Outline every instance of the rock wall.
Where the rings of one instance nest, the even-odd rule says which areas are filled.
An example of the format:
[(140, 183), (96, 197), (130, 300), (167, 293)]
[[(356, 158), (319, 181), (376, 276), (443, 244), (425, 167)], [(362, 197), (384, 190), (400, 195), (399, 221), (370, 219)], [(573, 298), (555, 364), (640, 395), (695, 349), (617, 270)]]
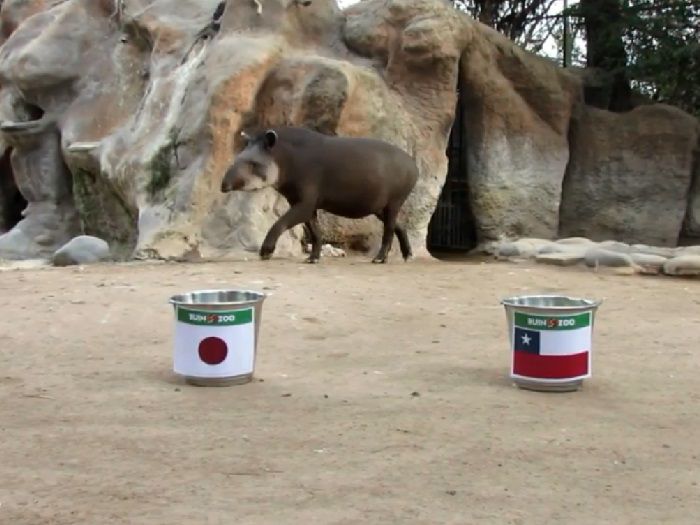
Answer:
[(673, 107), (657, 104), (638, 107), (628, 113), (616, 114), (590, 107), (585, 108), (580, 118), (575, 121), (572, 130), (571, 161), (564, 183), (560, 219), (560, 234), (565, 237), (585, 236), (595, 240), (623, 239), (629, 243), (643, 243), (661, 246), (676, 246), (687, 211), (692, 178), (694, 151), (698, 142), (696, 119)]
[(550, 61), (528, 54), (491, 29), (479, 24), (475, 26), (477, 35), (466, 48), (461, 59), (467, 131), (470, 187), (478, 237), (483, 243), (503, 237), (529, 236), (551, 238), (557, 235), (562, 182), (569, 158), (568, 131), (572, 113), (582, 102), (581, 84), (575, 76), (554, 66)]
[[(681, 127), (670, 126), (671, 109), (657, 108), (621, 116), (600, 114), (584, 106), (582, 77), (523, 51), (497, 33), (459, 13), (443, 0), (366, 0), (342, 13), (333, 0), (226, 0), (222, 14), (218, 0), (4, 0), (0, 14), (0, 146), (11, 162), (0, 173), (0, 212), (18, 187), (28, 203), (22, 221), (0, 237), (0, 258), (46, 257), (77, 234), (89, 234), (109, 240), (114, 252), (142, 258), (242, 256), (255, 254), (268, 228), (288, 205), (274, 192), (220, 194), (221, 176), (236, 154), (240, 130), (274, 124), (304, 125), (331, 134), (378, 137), (404, 148), (416, 158), (422, 176), (402, 213), (417, 256), (427, 255), (426, 232), (447, 174), (446, 148), (454, 116), (460, 74), (467, 132), (471, 204), (480, 243), (520, 236), (552, 238), (586, 223), (583, 235), (671, 245), (683, 226), (689, 233), (700, 231), (700, 181), (691, 179), (693, 147), (697, 148), (697, 121), (676, 111)], [(373, 250), (381, 231), (377, 219), (351, 221), (322, 213), (321, 224), (325, 241)], [(298, 255), (302, 248), (300, 227), (280, 238), (275, 255)], [(656, 205), (670, 211), (666, 217), (649, 226)], [(652, 156), (637, 144), (645, 136)], [(660, 122), (664, 130), (644, 135)], [(664, 185), (658, 196), (651, 188)]]

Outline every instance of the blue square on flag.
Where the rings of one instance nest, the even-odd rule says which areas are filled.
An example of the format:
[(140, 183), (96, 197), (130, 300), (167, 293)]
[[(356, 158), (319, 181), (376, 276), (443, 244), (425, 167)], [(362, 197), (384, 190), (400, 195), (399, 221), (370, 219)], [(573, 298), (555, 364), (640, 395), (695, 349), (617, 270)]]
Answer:
[(540, 353), (540, 332), (536, 331), (528, 330), (522, 328), (516, 327), (514, 335), (514, 350), (517, 351), (538, 354)]

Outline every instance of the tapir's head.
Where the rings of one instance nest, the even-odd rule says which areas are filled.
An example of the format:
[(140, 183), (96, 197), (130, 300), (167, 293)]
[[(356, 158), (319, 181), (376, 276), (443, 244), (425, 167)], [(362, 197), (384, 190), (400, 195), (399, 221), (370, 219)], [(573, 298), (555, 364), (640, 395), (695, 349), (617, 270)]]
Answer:
[(225, 193), (232, 191), (252, 191), (270, 187), (275, 187), (279, 178), (279, 167), (273, 156), (272, 151), (276, 146), (278, 139), (277, 133), (270, 129), (252, 138), (245, 132), (241, 134), (246, 142), (244, 149), (237, 155), (234, 162), (226, 172), (222, 182), (221, 191)]

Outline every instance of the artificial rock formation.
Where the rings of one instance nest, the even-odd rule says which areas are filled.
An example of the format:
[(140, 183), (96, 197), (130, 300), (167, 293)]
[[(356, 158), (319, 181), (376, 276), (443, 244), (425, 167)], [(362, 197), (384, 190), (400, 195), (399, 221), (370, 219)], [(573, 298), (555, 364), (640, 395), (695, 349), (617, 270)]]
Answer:
[(674, 107), (658, 104), (638, 107), (627, 113), (619, 114), (588, 107), (573, 126), (571, 162), (563, 189), (560, 223), (560, 231), (563, 236), (587, 236), (594, 240), (623, 239), (630, 243), (646, 243), (662, 246), (676, 246), (688, 207), (688, 197), (692, 179), (694, 149), (698, 142), (696, 119)]
[[(416, 158), (422, 176), (401, 213), (417, 255), (426, 255), (426, 232), (448, 172), (446, 149), (460, 85), (467, 142), (469, 190), (479, 243), (521, 236), (556, 237), (578, 213), (596, 215), (628, 198), (628, 193), (586, 189), (592, 184), (607, 188), (623, 173), (631, 174), (636, 164), (610, 163), (611, 155), (585, 134), (591, 111), (584, 107), (581, 77), (521, 50), (501, 35), (457, 12), (445, 0), (366, 0), (342, 12), (332, 0), (152, 0), (4, 0), (0, 16), (0, 148), (8, 159), (0, 173), (0, 214), (5, 218), (18, 189), (28, 204), (22, 221), (0, 236), (0, 258), (45, 257), (79, 233), (107, 239), (115, 254), (163, 258), (236, 256), (255, 253), (267, 230), (288, 205), (272, 190), (251, 194), (220, 194), (221, 177), (240, 147), (239, 131), (276, 124), (303, 125), (331, 134), (380, 138), (402, 147)], [(671, 243), (684, 217), (686, 231), (699, 231), (700, 181), (690, 190), (690, 171), (679, 173), (687, 163), (692, 135), (676, 132), (656, 135), (657, 166), (672, 166), (672, 174), (658, 180), (666, 184), (664, 204), (673, 200), (673, 219), (664, 220), (663, 243)], [(349, 220), (322, 213), (323, 241), (372, 250), (382, 230), (377, 219)], [(637, 225), (633, 205), (624, 215), (633, 222), (600, 233), (660, 244), (660, 226), (645, 237), (649, 219)], [(300, 255), (303, 243), (300, 227), (281, 237), (276, 255)], [(642, 124), (634, 117), (600, 118), (593, 123), (609, 121), (614, 134)], [(636, 154), (628, 140), (615, 143), (624, 159)], [(593, 220), (585, 234), (603, 228)], [(651, 170), (646, 170), (643, 184), (651, 184)], [(597, 208), (584, 200), (602, 198)], [(639, 132), (621, 133), (633, 140)]]
[(553, 238), (557, 235), (561, 188), (569, 156), (568, 130), (572, 113), (582, 102), (581, 84), (571, 73), (553, 66), (550, 61), (524, 52), (495, 31), (482, 25), (475, 25), (477, 35), (461, 56), (462, 86), (465, 105), (468, 147), (470, 191), (478, 238), (483, 242), (505, 237), (527, 236)]
[[(468, 21), (448, 5), (435, 0), (366, 2), (361, 9), (342, 14), (333, 0), (314, 0), (310, 3), (285, 0), (229, 0), (222, 18), (211, 24), (217, 0), (126, 0), (122, 1), (68, 0), (45, 10), (19, 24), (0, 50), (0, 81), (9, 100), (6, 106), (41, 108), (41, 121), (60, 126), (63, 160), (71, 173), (61, 173), (59, 161), (43, 156), (54, 180), (71, 184), (73, 194), (59, 196), (60, 204), (77, 207), (84, 232), (132, 247), (137, 257), (180, 257), (188, 253), (206, 256), (256, 251), (268, 228), (287, 206), (273, 190), (255, 194), (219, 194), (221, 176), (233, 158), (240, 130), (274, 124), (304, 125), (332, 134), (373, 136), (395, 143), (413, 154), (421, 169), (421, 178), (402, 215), (418, 254), (424, 253), (427, 227), (447, 171), (446, 147), (456, 101), (457, 63), (470, 34)], [(367, 248), (380, 231), (378, 220), (350, 221), (325, 215), (322, 221), (325, 238), (340, 241), (357, 236)], [(277, 254), (301, 253), (299, 228), (280, 239)], [(10, 237), (0, 240), (0, 256), (16, 255), (9, 248), (36, 256), (39, 247), (16, 246)], [(53, 249), (75, 233), (73, 223), (50, 241)], [(2, 114), (4, 122), (24, 120), (10, 109)], [(10, 18), (14, 9), (5, 5), (2, 16)]]

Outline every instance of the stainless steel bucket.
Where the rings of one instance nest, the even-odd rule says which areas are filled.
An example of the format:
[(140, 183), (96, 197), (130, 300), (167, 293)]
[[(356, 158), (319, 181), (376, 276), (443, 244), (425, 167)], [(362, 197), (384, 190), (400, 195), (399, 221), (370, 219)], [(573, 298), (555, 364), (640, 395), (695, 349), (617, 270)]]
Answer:
[(505, 298), (501, 302), (505, 307), (511, 355), (511, 366), (510, 377), (518, 387), (538, 391), (574, 391), (580, 388), (584, 379), (591, 377), (593, 328), (596, 312), (602, 301), (556, 295), (529, 295)]
[(183, 376), (187, 383), (199, 386), (227, 386), (247, 383), (252, 380), (255, 368), (263, 303), (267, 296), (263, 293), (246, 290), (201, 290), (174, 296), (168, 301), (173, 305), (175, 314), (175, 329), (173, 355), (173, 369), (176, 374)]

